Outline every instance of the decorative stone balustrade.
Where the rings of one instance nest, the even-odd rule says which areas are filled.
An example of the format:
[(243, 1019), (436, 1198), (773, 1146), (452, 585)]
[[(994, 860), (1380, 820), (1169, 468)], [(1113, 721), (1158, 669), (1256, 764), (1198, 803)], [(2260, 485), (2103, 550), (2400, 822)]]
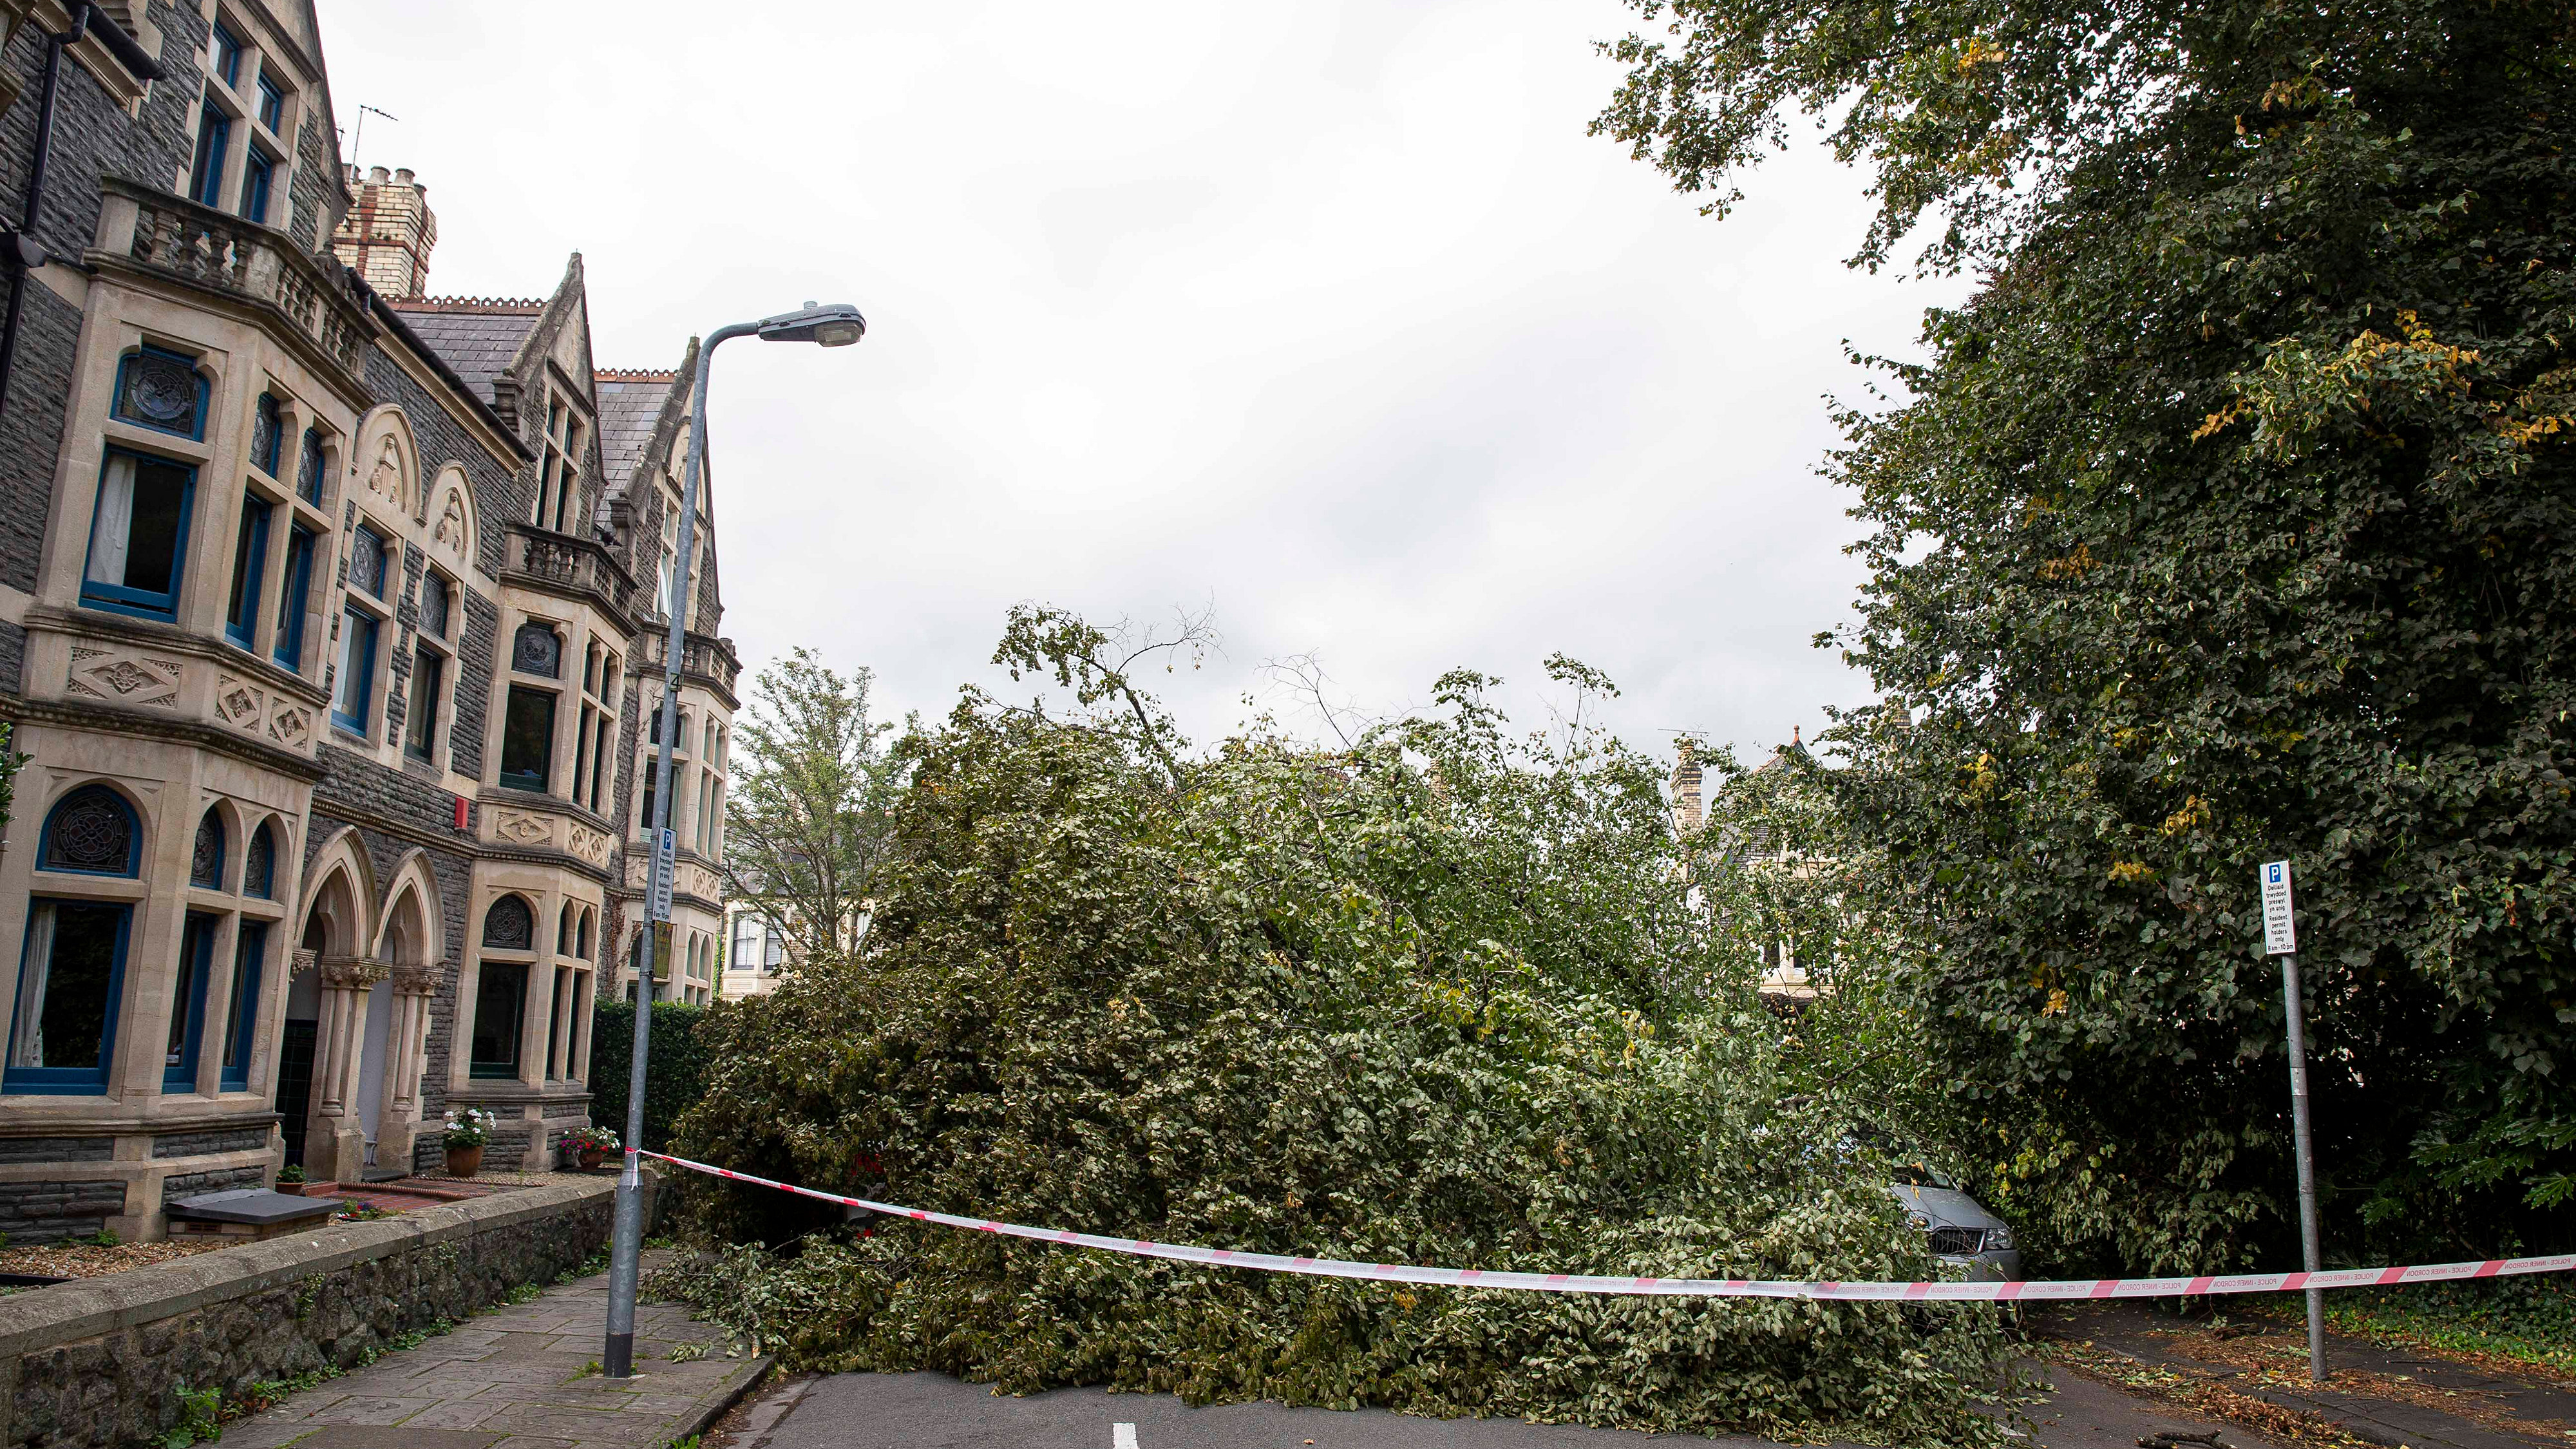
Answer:
[(532, 586), (554, 593), (589, 597), (623, 621), (631, 621), (635, 587), (623, 568), (596, 542), (519, 523), (510, 524), (504, 577), (510, 582)]
[[(692, 633), (686, 636), (682, 661), (682, 674), (717, 685), (729, 696), (733, 694), (741, 666), (730, 640)], [(643, 672), (658, 675), (665, 667), (668, 645), (667, 627), (646, 629), (636, 667)]]
[(363, 350), (374, 330), (346, 268), (301, 251), (285, 234), (235, 216), (111, 176), (102, 180), (103, 200), (96, 236), (97, 252), (203, 288), (262, 304), (283, 319), (286, 333), (309, 342), (352, 380), (363, 375)]

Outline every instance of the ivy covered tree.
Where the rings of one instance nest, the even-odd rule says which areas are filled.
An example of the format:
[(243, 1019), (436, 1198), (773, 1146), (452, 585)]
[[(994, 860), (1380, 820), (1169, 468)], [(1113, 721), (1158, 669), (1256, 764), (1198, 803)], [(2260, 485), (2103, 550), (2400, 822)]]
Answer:
[(2563, 4), (2445, 0), (1793, 5), (1781, 0), (1638, 0), (1666, 29), (1615, 46), (1633, 70), (1600, 123), (1690, 188), (1716, 191), (1780, 137), (1784, 105), (1827, 116), (1840, 154), (1871, 169), (1882, 210), (1859, 255), (1875, 264), (1931, 221), (1926, 265), (1976, 270), (1975, 299), (1927, 319), (1925, 360), (1889, 365), (1895, 398), (1845, 415), (1851, 441), (1830, 470), (1856, 492), (1872, 579), (1842, 646), (1882, 693), (1831, 735), (1845, 769), (1826, 772), (1848, 826), (1881, 850), (1868, 907), (1893, 933), (1865, 989), (1916, 1025), (1964, 1104), (1955, 1125), (1997, 1197), (2072, 1257), (2203, 1270), (2294, 1251), (2279, 976), (2260, 951), (2255, 866), (2288, 857), (2300, 888), (2319, 1158), (2336, 1254), (2564, 1245), (2576, 1184), (2576, 760), (2576, 476), (2576, 174), (2571, 11)]
[[(1061, 612), (1018, 611), (997, 660), (1052, 687), (1026, 704), (969, 692), (941, 725), (909, 736), (877, 918), (854, 960), (824, 963), (716, 1017), (706, 1097), (679, 1127), (683, 1154), (929, 1208), (1239, 1249), (1457, 1265), (1680, 1276), (1920, 1277), (1933, 1271), (1924, 1240), (1828, 1112), (1784, 1103), (1770, 1023), (1750, 1004), (1750, 962), (1721, 954), (1687, 897), (1658, 767), (1569, 713), (1558, 730), (1516, 733), (1473, 670), (1442, 676), (1435, 710), (1318, 750), (1265, 725), (1194, 750), (1134, 678), (1187, 640), (1121, 641)], [(1018, 1393), (1068, 1383), (1180, 1392), (1196, 1402), (1245, 1399), (1886, 1442), (2000, 1444), (1996, 1421), (1976, 1411), (2007, 1351), (1989, 1307), (1590, 1297), (1441, 1290), (1199, 1268), (894, 1222), (852, 1243), (778, 1194), (692, 1180), (692, 1212), (719, 1239), (770, 1240), (679, 1271), (662, 1285), (804, 1368), (947, 1371)], [(1549, 673), (1581, 698), (1610, 688), (1596, 672), (1559, 657)]]

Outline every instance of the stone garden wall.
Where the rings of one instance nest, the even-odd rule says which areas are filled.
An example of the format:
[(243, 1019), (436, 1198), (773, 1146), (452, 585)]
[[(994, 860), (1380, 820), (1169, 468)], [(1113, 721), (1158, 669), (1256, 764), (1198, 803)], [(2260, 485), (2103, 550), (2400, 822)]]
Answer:
[(288, 1379), (324, 1367), (352, 1368), (406, 1333), (466, 1317), (526, 1283), (547, 1283), (604, 1248), (613, 1216), (613, 1178), (601, 1178), (510, 1192), (196, 1256), (119, 1274), (0, 1297), (0, 1449), (120, 1449), (160, 1438), (179, 1417), (179, 1392), (216, 1387), (232, 1395), (260, 1381)]

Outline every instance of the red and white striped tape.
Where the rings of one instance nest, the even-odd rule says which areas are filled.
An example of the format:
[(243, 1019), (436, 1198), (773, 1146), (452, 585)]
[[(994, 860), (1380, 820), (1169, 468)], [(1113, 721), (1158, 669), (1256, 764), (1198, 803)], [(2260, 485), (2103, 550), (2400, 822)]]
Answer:
[(1317, 1276), (1448, 1286), (1623, 1295), (1922, 1301), (1982, 1300), (2037, 1301), (2259, 1293), (2432, 1282), (2576, 1270), (2576, 1255), (2331, 1271), (2139, 1279), (1990, 1282), (1857, 1282), (1663, 1278), (1491, 1271), (1275, 1255), (1113, 1237), (1020, 1225), (911, 1208), (806, 1188), (660, 1153), (642, 1152), (643, 1156), (716, 1177), (924, 1222), (1063, 1245), (1208, 1265)]

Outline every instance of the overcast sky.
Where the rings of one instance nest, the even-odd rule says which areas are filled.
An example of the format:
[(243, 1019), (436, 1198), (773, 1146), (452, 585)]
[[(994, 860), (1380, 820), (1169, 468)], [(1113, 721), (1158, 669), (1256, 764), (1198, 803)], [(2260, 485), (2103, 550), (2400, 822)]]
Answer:
[(1427, 703), (1432, 678), (1462, 663), (1507, 678), (1516, 712), (1538, 721), (1541, 659), (1559, 649), (1609, 672), (1627, 691), (1609, 716), (1630, 742), (1662, 752), (1681, 728), (1761, 751), (1867, 689), (1810, 638), (1846, 617), (1857, 581), (1847, 497), (1814, 473), (1834, 438), (1823, 395), (1862, 391), (1842, 349), (1909, 350), (1924, 306), (1955, 301), (1958, 288), (1845, 270), (1869, 212), (1859, 177), (1811, 146), (1756, 171), (1737, 215), (1713, 222), (1615, 143), (1584, 134), (1621, 73), (1590, 46), (1630, 28), (1616, 0), (1314, 0), (1274, 7), (1173, 0), (764, 3), (714, 8), (649, 0), (321, 0), (324, 40), (344, 136), (372, 104), (355, 160), (417, 170), (439, 222), (433, 293), (541, 296), (580, 250), (603, 365), (672, 367), (689, 334), (818, 299), (857, 302), (872, 330), (848, 351), (734, 342), (717, 362), (711, 424), (725, 625), (750, 668), (800, 643), (877, 671), (884, 704), (941, 714), (986, 664), (1008, 606), (1037, 599), (1108, 621), (1212, 604), (1225, 647), (1201, 672), (1160, 681), (1199, 740), (1233, 729), (1273, 658), (1313, 653), (1346, 696), (1379, 713)]

